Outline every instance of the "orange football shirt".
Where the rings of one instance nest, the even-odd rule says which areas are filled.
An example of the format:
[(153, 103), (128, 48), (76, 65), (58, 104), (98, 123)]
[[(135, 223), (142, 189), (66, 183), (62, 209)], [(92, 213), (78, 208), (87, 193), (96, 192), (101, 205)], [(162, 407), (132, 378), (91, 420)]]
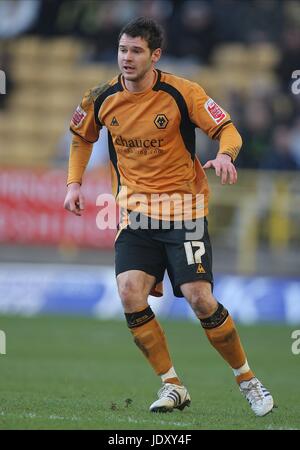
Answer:
[(190, 216), (185, 218), (201, 217), (208, 214), (208, 204), (209, 190), (206, 175), (195, 153), (195, 127), (199, 128), (212, 139), (220, 139), (227, 129), (228, 138), (226, 146), (221, 146), (219, 152), (229, 154), (234, 161), (241, 147), (241, 139), (227, 112), (214, 102), (197, 83), (155, 69), (155, 79), (153, 84), (147, 91), (135, 93), (127, 91), (121, 74), (106, 84), (100, 85), (88, 91), (72, 117), (70, 129), (75, 136), (70, 158), (68, 183), (81, 182), (84, 171), (93, 143), (97, 141), (102, 126), (107, 127), (108, 133), (112, 188), (118, 204), (128, 210), (136, 210), (154, 218), (165, 219), (164, 211), (169, 212), (165, 207), (166, 198), (171, 199), (169, 220), (183, 220), (181, 204), (183, 199), (189, 199), (186, 203)]

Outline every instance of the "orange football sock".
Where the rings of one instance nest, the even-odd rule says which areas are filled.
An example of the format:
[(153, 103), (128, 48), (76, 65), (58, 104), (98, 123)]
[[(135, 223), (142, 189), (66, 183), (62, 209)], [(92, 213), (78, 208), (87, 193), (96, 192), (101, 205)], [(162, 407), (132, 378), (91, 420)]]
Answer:
[[(249, 380), (255, 376), (250, 369), (247, 362), (246, 356), (233, 320), (225, 308), (221, 305), (223, 309), (222, 314), (221, 324), (213, 324), (211, 327), (207, 326), (209, 319), (201, 320), (201, 323), (210, 342), (214, 347), (228, 363), (233, 370), (236, 377), (236, 381), (239, 383), (243, 381)], [(226, 313), (223, 313), (224, 309)]]
[(176, 384), (181, 384), (173, 368), (173, 365), (170, 356), (167, 343), (164, 332), (155, 317), (150, 307), (146, 308), (148, 309), (136, 313), (126, 314), (127, 322), (136, 344), (142, 351), (153, 368), (157, 375), (161, 376), (163, 382), (170, 382)]

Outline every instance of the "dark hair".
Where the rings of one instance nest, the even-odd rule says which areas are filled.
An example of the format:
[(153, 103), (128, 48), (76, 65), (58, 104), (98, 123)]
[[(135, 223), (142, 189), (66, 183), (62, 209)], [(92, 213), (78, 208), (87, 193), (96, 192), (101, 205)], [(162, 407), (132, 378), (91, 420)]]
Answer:
[(164, 41), (164, 32), (161, 26), (154, 20), (150, 18), (144, 17), (138, 17), (140, 18), (134, 19), (124, 26), (120, 32), (118, 41), (120, 41), (122, 35), (126, 34), (132, 37), (141, 37), (146, 41), (151, 52), (158, 48), (162, 48)]

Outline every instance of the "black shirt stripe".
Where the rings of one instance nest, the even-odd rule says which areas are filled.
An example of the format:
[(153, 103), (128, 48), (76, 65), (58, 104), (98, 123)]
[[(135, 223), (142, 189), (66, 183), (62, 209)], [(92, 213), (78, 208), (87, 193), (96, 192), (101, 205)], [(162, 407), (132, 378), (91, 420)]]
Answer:
[(100, 96), (96, 98), (94, 105), (94, 115), (95, 121), (101, 128), (103, 125), (100, 121), (98, 116), (100, 108), (101, 108), (102, 104), (107, 97), (115, 93), (120, 92), (124, 90), (121, 81), (121, 75), (119, 75), (118, 80), (118, 82), (112, 86), (111, 86), (99, 95)]
[(165, 92), (172, 96), (176, 103), (179, 109), (181, 115), (180, 132), (184, 142), (185, 146), (191, 155), (193, 161), (195, 157), (195, 130), (196, 126), (191, 121), (189, 117), (188, 108), (185, 100), (181, 93), (173, 86), (171, 84), (161, 81), (161, 71), (157, 70), (158, 74), (158, 78), (153, 88), (154, 91), (158, 91), (160, 90)]
[(231, 122), (233, 121), (229, 120), (225, 122), (216, 130), (217, 131), (213, 134), (212, 139), (215, 139), (218, 135), (224, 126), (228, 125), (229, 123), (233, 123)]

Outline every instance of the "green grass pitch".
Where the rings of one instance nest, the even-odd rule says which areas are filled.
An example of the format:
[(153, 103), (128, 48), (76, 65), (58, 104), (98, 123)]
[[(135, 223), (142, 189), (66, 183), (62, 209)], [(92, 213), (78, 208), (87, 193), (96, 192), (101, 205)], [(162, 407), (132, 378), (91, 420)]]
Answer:
[(0, 429), (124, 429), (181, 430), (204, 429), (300, 429), (300, 376), (300, 355), (294, 355), (291, 350), (291, 332), (298, 327), (280, 325), (238, 326), (241, 338), (247, 351), (249, 363), (258, 376), (271, 391), (278, 406), (272, 413), (262, 418), (255, 417), (236, 386), (231, 370), (209, 344), (201, 328), (197, 323), (185, 322), (163, 322), (176, 370), (188, 387), (192, 398), (191, 408), (166, 414), (155, 414), (148, 412), (149, 405), (156, 399), (156, 393), (160, 386), (160, 380), (152, 371), (144, 357), (132, 342), (131, 336), (124, 322), (112, 321), (101, 321), (91, 318), (44, 316), (28, 318), (0, 316), (0, 329), (6, 333), (6, 355), (0, 355)]

